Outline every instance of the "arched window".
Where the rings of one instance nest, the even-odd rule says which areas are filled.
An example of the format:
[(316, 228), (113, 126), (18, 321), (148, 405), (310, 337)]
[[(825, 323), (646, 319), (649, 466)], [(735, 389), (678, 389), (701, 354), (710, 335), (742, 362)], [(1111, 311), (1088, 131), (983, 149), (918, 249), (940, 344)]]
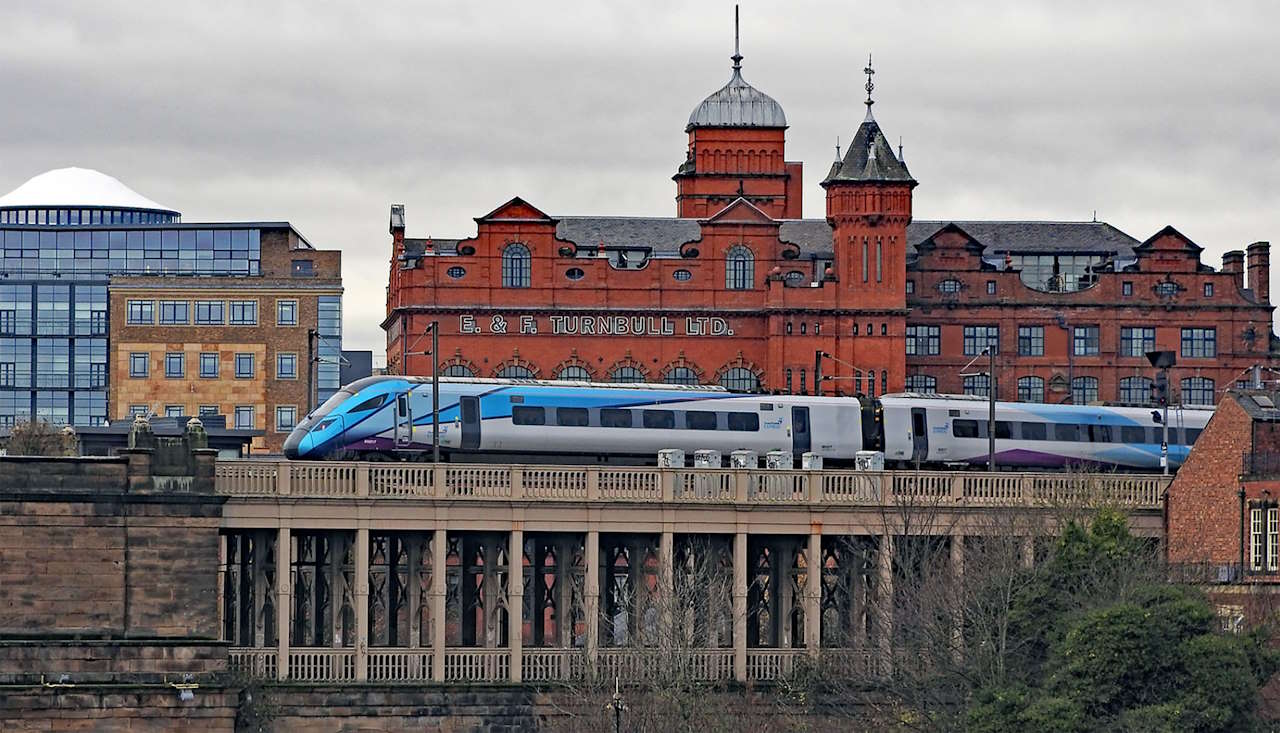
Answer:
[(917, 374), (906, 377), (905, 389), (910, 392), (929, 393), (937, 393), (937, 381), (935, 377), (928, 375)]
[(700, 383), (696, 372), (691, 368), (684, 366), (677, 366), (668, 371), (664, 378), (664, 382), (668, 384), (691, 385), (697, 385)]
[(451, 364), (439, 372), (440, 376), (447, 377), (458, 377), (473, 378), (477, 375), (471, 369), (461, 364)]
[(1215, 405), (1215, 383), (1213, 379), (1198, 377), (1181, 379), (1181, 400), (1184, 405)]
[(570, 365), (561, 369), (556, 376), (556, 379), (571, 381), (591, 381), (590, 375), (585, 367), (578, 365)]
[(619, 366), (610, 373), (610, 381), (618, 383), (639, 383), (645, 381), (643, 373), (637, 368), (633, 366)]
[(530, 379), (534, 378), (534, 374), (530, 368), (519, 364), (515, 364), (504, 367), (496, 373), (496, 378), (515, 379)]
[(963, 377), (963, 393), (967, 395), (973, 395), (985, 397), (989, 394), (989, 377), (985, 374), (978, 374), (974, 375), (968, 375)]
[(1018, 377), (1017, 386), (1018, 401), (1038, 403), (1044, 402), (1044, 388), (1045, 386), (1043, 378), (1035, 376)]
[(1086, 377), (1075, 377), (1071, 383), (1072, 400), (1073, 404), (1082, 405), (1089, 404), (1098, 401), (1099, 397), (1099, 383), (1096, 377)]
[(1153, 383), (1149, 377), (1134, 376), (1119, 379), (1119, 391), (1118, 398), (1120, 402), (1129, 404), (1146, 405), (1151, 403)]
[(527, 246), (521, 243), (514, 243), (505, 247), (502, 252), (502, 287), (507, 288), (526, 288), (531, 286), (531, 258), (530, 251)]
[(760, 379), (749, 369), (742, 367), (734, 367), (724, 371), (719, 378), (720, 385), (732, 391), (745, 392), (760, 392)]
[(726, 252), (726, 288), (730, 290), (748, 290), (754, 288), (754, 257), (750, 249), (743, 245), (734, 245)]

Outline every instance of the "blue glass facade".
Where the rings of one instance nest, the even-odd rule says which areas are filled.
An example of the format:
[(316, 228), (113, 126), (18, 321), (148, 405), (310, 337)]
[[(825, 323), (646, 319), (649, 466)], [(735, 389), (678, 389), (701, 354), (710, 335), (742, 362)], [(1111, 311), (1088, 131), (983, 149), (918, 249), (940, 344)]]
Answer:
[(317, 332), (319, 336), (316, 349), (317, 365), (317, 404), (322, 404), (341, 387), (342, 337), (342, 312), (340, 296), (319, 296), (318, 301), (318, 317)]
[[(260, 229), (233, 225), (182, 225), (174, 212), (59, 208), (0, 209), (0, 430), (34, 417), (61, 424), (100, 425), (107, 419), (108, 353), (107, 281), (111, 275), (155, 274), (253, 276), (261, 274)], [(340, 349), (341, 315), (337, 306), (337, 323), (328, 327)], [(321, 395), (326, 384), (322, 376)]]

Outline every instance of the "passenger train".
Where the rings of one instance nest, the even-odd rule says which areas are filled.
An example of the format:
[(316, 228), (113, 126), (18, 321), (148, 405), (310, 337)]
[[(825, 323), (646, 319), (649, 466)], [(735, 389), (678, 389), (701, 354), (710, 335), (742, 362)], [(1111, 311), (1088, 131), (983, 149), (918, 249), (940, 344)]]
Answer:
[[(814, 452), (830, 465), (851, 465), (859, 451), (882, 451), (888, 465), (985, 465), (988, 461), (988, 401), (981, 397), (905, 393), (869, 398), (731, 393), (721, 387), (457, 378), (439, 378), (439, 444), (444, 461), (653, 464), (661, 449), (716, 449), (727, 455), (732, 450)], [(1161, 413), (1158, 409), (997, 402), (995, 430), (998, 466), (1010, 468), (1052, 468), (1081, 464), (1136, 470), (1160, 469)], [(432, 448), (432, 381), (427, 377), (373, 376), (346, 385), (294, 428), (283, 446), (289, 459), (431, 460)], [(1213, 411), (1206, 409), (1170, 408), (1169, 455), (1171, 469), (1180, 465)]]

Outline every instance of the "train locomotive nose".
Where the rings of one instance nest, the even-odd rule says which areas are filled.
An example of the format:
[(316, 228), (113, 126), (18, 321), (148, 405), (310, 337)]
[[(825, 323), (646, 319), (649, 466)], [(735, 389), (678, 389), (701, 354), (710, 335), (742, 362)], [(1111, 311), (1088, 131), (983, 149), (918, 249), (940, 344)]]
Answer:
[(305, 432), (301, 430), (293, 430), (285, 441), (283, 445), (282, 451), (285, 457), (291, 460), (298, 459), (310, 445), (310, 436)]

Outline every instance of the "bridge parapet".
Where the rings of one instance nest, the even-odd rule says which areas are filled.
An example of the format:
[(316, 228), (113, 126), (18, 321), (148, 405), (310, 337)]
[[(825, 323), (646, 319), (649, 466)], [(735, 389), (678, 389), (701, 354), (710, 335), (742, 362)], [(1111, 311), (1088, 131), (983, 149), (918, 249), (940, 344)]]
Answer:
[(1106, 503), (1137, 510), (1158, 510), (1170, 477), (1119, 473), (1009, 473), (925, 471), (775, 470), (525, 465), (515, 464), (397, 464), (350, 462), (307, 463), (286, 461), (222, 460), (216, 465), (216, 491), (230, 496), (466, 500), (786, 505), (889, 506), (906, 502), (931, 501), (971, 507), (1072, 505)]

